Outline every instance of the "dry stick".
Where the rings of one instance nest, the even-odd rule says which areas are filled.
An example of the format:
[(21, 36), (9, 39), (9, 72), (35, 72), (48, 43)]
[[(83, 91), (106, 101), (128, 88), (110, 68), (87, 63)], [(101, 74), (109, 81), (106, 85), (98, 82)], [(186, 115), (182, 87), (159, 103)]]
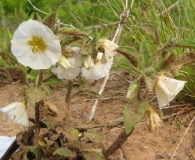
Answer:
[[(97, 93), (99, 93), (99, 97), (97, 97), (96, 96), (95, 101), (90, 111), (89, 116), (87, 122), (91, 122), (94, 116), (97, 106), (98, 103), (103, 91), (104, 91), (104, 89), (110, 76), (110, 73), (108, 73), (106, 77), (104, 79), (103, 83), (99, 92)], [(124, 12), (122, 13), (120, 19), (121, 17), (120, 23), (118, 25), (117, 29), (113, 38), (112, 41), (117, 43), (120, 37), (125, 21), (128, 16), (129, 12), (129, 10), (127, 10), (128, 5), (126, 3), (126, 8)]]
[(195, 116), (194, 116), (186, 130), (179, 143), (173, 153), (170, 160), (172, 160), (175, 155), (175, 154), (180, 146), (185, 136), (193, 122), (195, 118)]

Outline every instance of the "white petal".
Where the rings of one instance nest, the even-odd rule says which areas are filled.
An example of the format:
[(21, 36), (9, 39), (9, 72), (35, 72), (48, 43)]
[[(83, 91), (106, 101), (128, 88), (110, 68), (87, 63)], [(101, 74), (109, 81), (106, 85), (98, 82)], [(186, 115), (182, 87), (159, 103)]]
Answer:
[(173, 100), (179, 92), (183, 89), (186, 82), (187, 81), (181, 81), (164, 76), (160, 76), (159, 75), (158, 80), (155, 86), (155, 90), (157, 98), (160, 108), (169, 104), (169, 102)]
[(76, 52), (74, 53), (79, 54), (81, 50), (79, 47), (72, 47), (73, 52)]
[(100, 61), (101, 61), (102, 57), (103, 57), (103, 53), (102, 52), (98, 52), (97, 55), (96, 59)]
[[(161, 81), (166, 84), (166, 85), (170, 92), (172, 92), (172, 94), (176, 96), (184, 87), (184, 86), (186, 83), (186, 81), (182, 81), (167, 77), (163, 76), (161, 76)], [(171, 100), (170, 98), (170, 101), (174, 99), (173, 97)]]
[(0, 111), (5, 113), (8, 112), (13, 109), (17, 106), (19, 102), (16, 102), (12, 103), (3, 108), (0, 109)]
[(157, 85), (156, 84), (155, 91), (157, 98), (158, 103), (160, 108), (161, 108), (168, 105), (169, 104), (169, 100), (167, 99), (169, 99), (167, 95), (164, 91), (165, 90), (161, 90), (163, 89)]
[(59, 79), (67, 79), (71, 80), (75, 78), (79, 75), (80, 71), (80, 68), (72, 68), (64, 69), (63, 67), (59, 66), (55, 68), (53, 68), (52, 72), (56, 74)]
[(112, 65), (112, 61), (113, 59), (110, 60), (110, 61), (105, 64), (101, 64), (101, 63), (97, 65), (97, 64), (92, 68), (88, 70), (84, 68), (82, 68), (82, 76), (86, 78), (87, 79), (96, 80), (100, 79), (104, 77), (108, 74), (110, 70)]
[(72, 66), (77, 67), (81, 67), (82, 63), (82, 56), (79, 52), (78, 54), (74, 54), (73, 57), (69, 58), (68, 59), (69, 62)]
[(11, 42), (12, 46), (11, 44), (11, 50), (13, 54), (14, 52), (14, 56), (18, 57), (23, 55), (24, 54), (25, 54), (30, 51), (31, 51), (30, 45), (29, 47), (27, 44), (26, 44), (28, 40), (26, 39), (21, 39), (19, 40), (15, 41), (17, 40), (12, 40)]
[(26, 107), (23, 103), (19, 102), (16, 102), (12, 103), (5, 107), (0, 109), (0, 111), (6, 113), (9, 119), (13, 121), (18, 124), (25, 126), (28, 126), (29, 125), (28, 118), (28, 114), (26, 108)]

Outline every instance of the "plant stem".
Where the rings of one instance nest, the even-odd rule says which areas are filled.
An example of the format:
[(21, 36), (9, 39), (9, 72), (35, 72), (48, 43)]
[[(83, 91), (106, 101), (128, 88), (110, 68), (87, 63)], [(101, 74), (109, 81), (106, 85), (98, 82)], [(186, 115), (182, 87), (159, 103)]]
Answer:
[(70, 80), (69, 79), (67, 91), (66, 95), (65, 102), (69, 105), (71, 97), (72, 88), (73, 86), (73, 82)]
[(133, 128), (132, 131), (128, 134), (125, 133), (125, 130), (122, 131), (117, 138), (109, 148), (105, 151), (104, 150), (104, 155), (106, 159), (108, 159), (110, 155), (114, 153), (115, 151), (121, 147), (121, 146), (128, 138), (133, 132)]
[(43, 101), (42, 100), (40, 101), (35, 103), (35, 130), (34, 143), (35, 145), (38, 144), (39, 139), (40, 127), (40, 105), (41, 105)]
[(43, 78), (43, 70), (39, 70), (38, 77), (37, 75), (36, 82), (36, 87), (40, 86)]

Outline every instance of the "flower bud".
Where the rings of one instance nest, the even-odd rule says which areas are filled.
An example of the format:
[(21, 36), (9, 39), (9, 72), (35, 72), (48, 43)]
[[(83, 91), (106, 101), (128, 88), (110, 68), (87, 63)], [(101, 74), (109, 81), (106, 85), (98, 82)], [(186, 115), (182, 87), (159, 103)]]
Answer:
[(61, 56), (59, 61), (58, 64), (60, 65), (65, 69), (71, 68), (72, 66), (69, 62), (66, 57), (62, 56)]
[(132, 82), (129, 87), (127, 92), (127, 96), (125, 96), (129, 99), (130, 99), (134, 98), (137, 94), (140, 88), (140, 86), (137, 81), (133, 82)]

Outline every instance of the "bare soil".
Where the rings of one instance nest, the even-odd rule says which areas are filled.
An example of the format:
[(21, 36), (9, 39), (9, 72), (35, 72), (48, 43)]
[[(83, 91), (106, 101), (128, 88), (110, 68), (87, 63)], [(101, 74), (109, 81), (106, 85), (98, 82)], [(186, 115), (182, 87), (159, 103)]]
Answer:
[[(124, 160), (122, 159), (131, 160), (169, 160), (181, 139), (194, 115), (194, 111), (193, 113), (180, 114), (182, 107), (176, 110), (178, 115), (164, 120), (164, 127), (158, 129), (153, 132), (149, 132), (144, 117), (136, 126), (132, 134), (122, 146), (111, 157), (112, 160)], [(69, 132), (80, 125), (85, 125), (91, 107), (94, 101), (94, 95), (88, 92), (84, 92), (74, 97), (71, 101), (69, 109), (70, 113), (67, 119), (68, 108), (64, 101), (65, 99), (67, 83), (63, 82), (60, 84), (52, 88), (52, 93), (46, 98), (57, 107), (58, 111), (57, 117), (49, 117), (54, 121), (66, 121), (65, 126), (68, 132)], [(110, 122), (122, 116), (121, 109), (126, 101), (125, 97), (127, 89), (128, 83), (120, 78), (113, 75), (110, 78), (104, 91), (100, 101), (98, 104), (94, 119), (90, 124), (100, 125), (104, 126)], [(194, 123), (189, 129), (174, 157), (173, 160), (195, 160), (195, 146)], [(8, 84), (0, 88), (0, 107), (3, 107), (13, 102), (21, 100), (20, 92), (24, 84), (16, 83), (12, 84)], [(15, 136), (18, 132), (26, 130), (26, 128), (9, 121), (3, 113), (0, 113), (0, 136)], [(104, 146), (107, 147), (114, 141), (123, 128), (121, 126), (115, 127), (106, 132), (104, 139)], [(94, 91), (98, 91), (101, 85), (102, 79), (95, 84), (85, 85), (80, 86), (76, 84), (73, 87), (73, 94), (85, 87), (87, 87)], [(32, 105), (27, 109), (31, 118), (34, 114)], [(173, 114), (171, 111), (167, 115)]]

